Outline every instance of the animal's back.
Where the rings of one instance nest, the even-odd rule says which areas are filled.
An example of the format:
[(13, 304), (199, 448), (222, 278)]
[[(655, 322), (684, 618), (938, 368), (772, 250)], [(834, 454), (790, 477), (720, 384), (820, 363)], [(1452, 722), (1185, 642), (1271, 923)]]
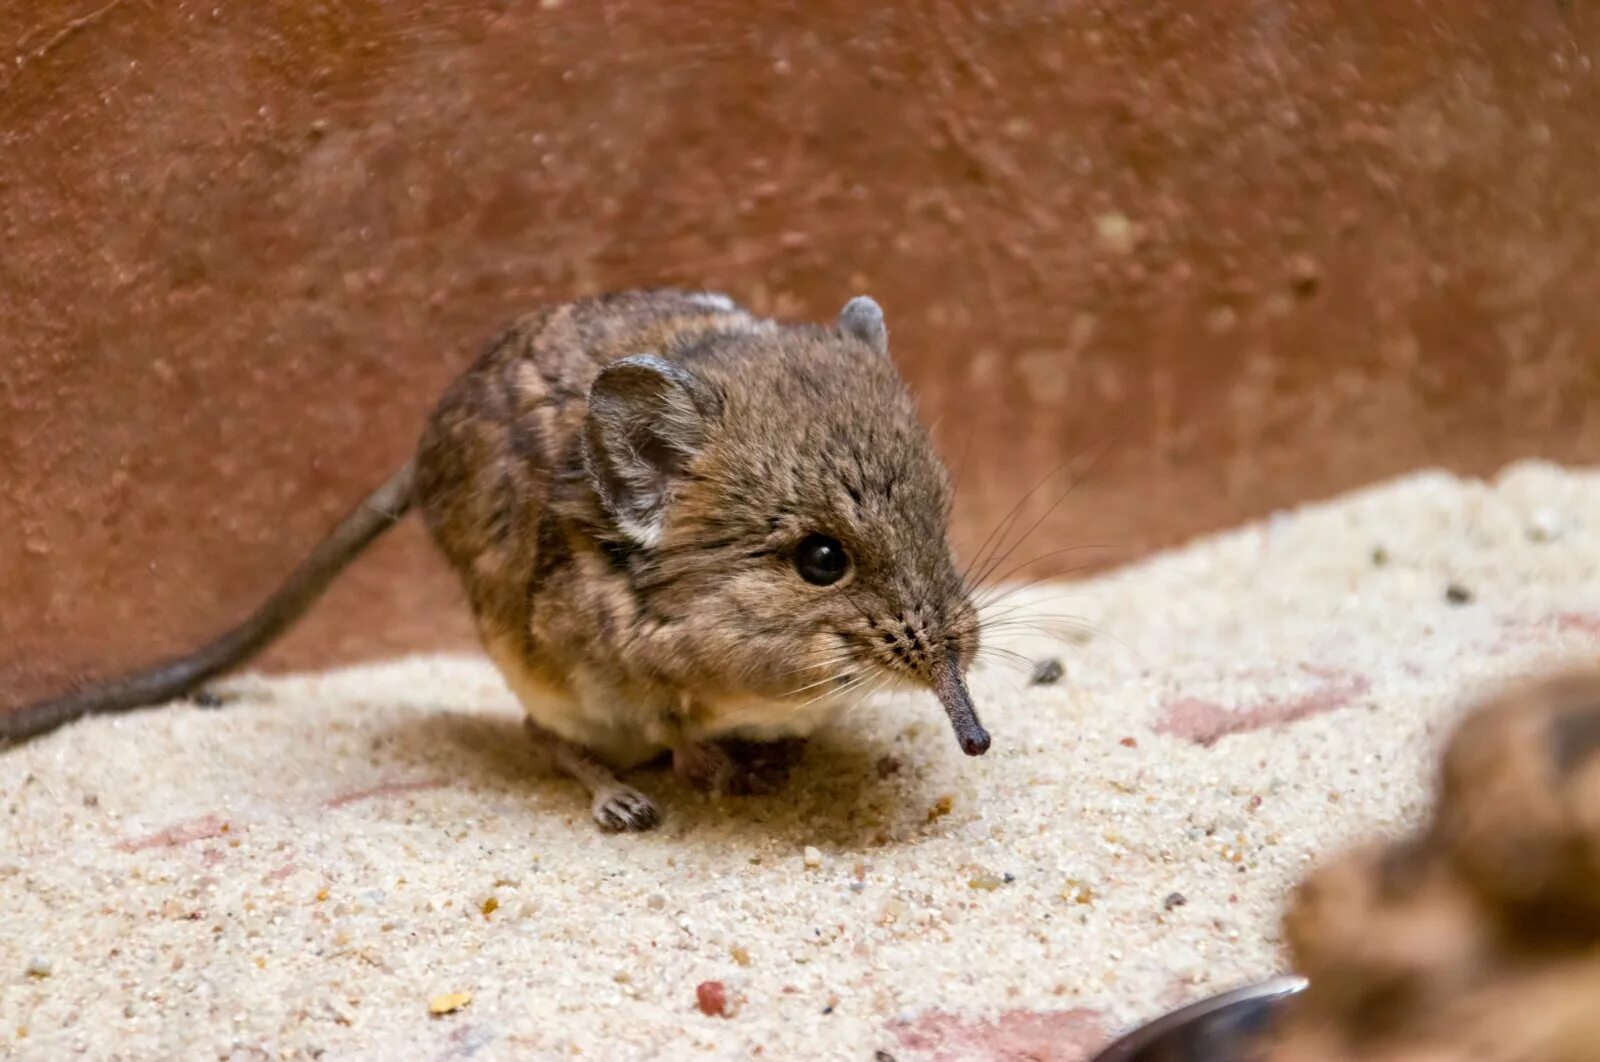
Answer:
[(542, 556), (564, 548), (548, 506), (562, 485), (582, 481), (580, 437), (590, 385), (606, 363), (646, 351), (668, 356), (718, 332), (749, 332), (759, 322), (722, 295), (666, 289), (605, 295), (548, 308), (520, 318), (488, 345), (475, 364), (448, 388), (421, 437), (416, 462), (416, 501), (433, 538), (461, 576), (478, 620), (500, 631), (525, 627), (528, 592)]

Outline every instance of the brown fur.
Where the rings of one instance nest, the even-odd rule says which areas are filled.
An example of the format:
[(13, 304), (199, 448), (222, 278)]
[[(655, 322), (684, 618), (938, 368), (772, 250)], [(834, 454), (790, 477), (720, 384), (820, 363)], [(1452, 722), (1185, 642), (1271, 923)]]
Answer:
[[(933, 690), (944, 704), (964, 751), (980, 755), (990, 741), (973, 712), (963, 678), (978, 649), (978, 619), (946, 545), (951, 490), (890, 357), (882, 313), (869, 299), (851, 300), (833, 328), (762, 321), (717, 295), (662, 290), (607, 295), (541, 311), (514, 322), (444, 394), (410, 463), (347, 517), (267, 602), (237, 628), (185, 657), (0, 718), (0, 740), (25, 738), (81, 716), (162, 703), (241, 663), (293, 621), (352, 557), (415, 505), (466, 589), (483, 643), (529, 715), (528, 730), (553, 764), (592, 791), (595, 819), (608, 828), (646, 829), (659, 818), (652, 802), (612, 774), (669, 751), (686, 778), (703, 787), (747, 792), (770, 788), (793, 762), (796, 743), (848, 700), (895, 682)], [(796, 547), (816, 533), (836, 538), (851, 559), (847, 574), (832, 585), (812, 585), (795, 568)]]
[[(977, 650), (977, 620), (945, 541), (951, 500), (947, 479), (898, 375), (886, 357), (839, 329), (779, 326), (685, 293), (659, 290), (584, 301), (524, 318), (499, 339), (446, 394), (418, 447), (416, 499), (432, 535), (463, 578), (484, 641), (539, 726), (622, 769), (671, 749), (684, 765), (702, 763), (709, 740), (804, 735), (814, 721), (784, 713), (825, 699), (830, 685), (896, 679), (932, 688), (938, 657), (951, 651), (964, 672)], [(701, 448), (672, 487), (658, 541), (641, 546), (608, 515), (586, 473), (581, 438), (590, 386), (606, 364), (647, 351), (685, 368), (704, 384), (716, 410)], [(844, 542), (855, 568), (844, 584), (817, 588), (799, 578), (789, 557), (799, 541), (817, 531)]]

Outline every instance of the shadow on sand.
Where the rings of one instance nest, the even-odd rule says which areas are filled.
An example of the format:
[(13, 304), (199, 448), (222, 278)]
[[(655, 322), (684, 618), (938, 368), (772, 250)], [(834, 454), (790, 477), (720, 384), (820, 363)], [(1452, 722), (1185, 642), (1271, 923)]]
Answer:
[[(769, 795), (713, 798), (692, 790), (663, 763), (628, 772), (624, 780), (649, 794), (663, 813), (663, 824), (650, 834), (630, 838), (648, 844), (647, 838), (674, 839), (693, 834), (720, 843), (765, 848), (775, 841), (862, 851), (892, 843), (913, 826), (923, 824), (936, 795), (919, 772), (900, 770), (894, 747), (842, 725), (813, 737), (783, 791)], [(373, 753), (409, 771), (427, 771), (465, 789), (491, 792), (521, 801), (529, 816), (560, 815), (575, 829), (606, 837), (588, 816), (588, 797), (575, 781), (546, 772), (528, 741), (519, 715), (498, 711), (469, 714), (437, 710), (406, 713), (375, 741)]]

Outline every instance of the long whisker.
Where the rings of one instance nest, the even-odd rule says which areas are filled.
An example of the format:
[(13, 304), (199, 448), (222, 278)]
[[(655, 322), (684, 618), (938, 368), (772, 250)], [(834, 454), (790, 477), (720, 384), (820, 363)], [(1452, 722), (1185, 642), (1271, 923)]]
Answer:
[[(994, 600), (997, 593), (1014, 593), (1017, 585), (1008, 581), (1032, 565), (1059, 555), (1086, 550), (1114, 549), (1119, 547), (1100, 545), (1083, 545), (1062, 548), (1037, 556), (1012, 568), (1004, 575), (990, 581), (986, 585), (973, 587), (972, 591), (979, 592), (975, 604), (980, 608)], [(1058, 581), (1070, 575), (1092, 570), (1099, 565), (1095, 560), (1063, 569), (1053, 569), (1033, 577), (1021, 584), (1024, 588), (1045, 581)]]
[(1014, 662), (1028, 668), (1036, 667), (1037, 661), (1030, 659), (1022, 654), (1004, 647), (989, 645), (981, 648), (976, 655), (979, 659), (992, 655), (1001, 657), (1010, 662)]
[(980, 584), (1024, 542), (1035, 532), (1038, 528), (1066, 499), (1087, 476), (1094, 471), (1097, 466), (1126, 433), (1126, 428), (1123, 428), (1094, 455), (1083, 470), (1071, 480), (1065, 492), (1030, 525), (1029, 529), (998, 557), (990, 562), (976, 580)]
[[(1009, 568), (1005, 573), (991, 578), (971, 588), (974, 592), (991, 592), (1014, 585), (1012, 581), (1017, 575), (1042, 562), (1068, 554), (1086, 551), (1100, 551), (1107, 552), (1126, 551), (1127, 548), (1105, 543), (1093, 543), (1062, 547), (1038, 554)], [(1092, 568), (1105, 563), (1104, 559), (1094, 558), (1068, 569), (1051, 568), (1040, 575), (1031, 578), (1059, 579), (1065, 574)]]
[(998, 623), (1020, 613), (1045, 618), (1087, 622), (1083, 616), (1075, 614), (1037, 611), (1051, 602), (1037, 601), (1020, 601), (1009, 603), (991, 605), (979, 612), (979, 625), (986, 626)]
[(826, 690), (795, 707), (795, 712), (803, 709), (829, 696), (835, 696), (842, 697), (849, 692), (859, 688), (874, 676), (869, 672), (865, 672), (855, 677), (843, 686), (836, 690)]
[(1050, 582), (1067, 581), (1067, 577), (1095, 569), (1095, 565), (1091, 562), (1061, 569), (1034, 577), (1020, 583), (999, 584), (991, 588), (991, 592), (983, 598), (981, 607), (990, 607), (1021, 592), (1032, 588), (1042, 583)]
[[(1129, 653), (1140, 662), (1148, 662), (1146, 655), (1133, 645), (1093, 623), (1073, 617), (1046, 617), (1068, 631), (1091, 634), (1110, 642)], [(1022, 630), (1053, 639), (1061, 639), (1061, 631), (1044, 625), (1031, 623), (1025, 617), (1013, 620), (1002, 621), (1010, 626), (997, 628), (1002, 631), (1013, 631)], [(985, 634), (990, 632), (985, 628)]]
[(780, 695), (779, 700), (787, 700), (807, 691), (829, 683), (837, 683), (839, 675), (831, 674), (821, 679), (811, 682)]
[(1097, 636), (1102, 635), (1110, 636), (1096, 625), (1075, 617), (1061, 617), (1049, 616), (1036, 619), (1027, 615), (994, 622), (983, 629), (984, 634), (1023, 631), (1029, 631), (1055, 636), (1062, 630)]
[(879, 693), (896, 677), (891, 673), (884, 673), (870, 689), (854, 698), (846, 707), (847, 714), (853, 714)]
[(1074, 458), (1067, 458), (1053, 468), (1015, 503), (1012, 507), (983, 540), (973, 558), (963, 569), (960, 574), (962, 585), (970, 587), (974, 583), (968, 579), (973, 570), (986, 562), (985, 554), (998, 531), (1001, 535), (994, 548), (998, 549), (1018, 513), (1031, 497), (1059, 472), (1068, 466)]

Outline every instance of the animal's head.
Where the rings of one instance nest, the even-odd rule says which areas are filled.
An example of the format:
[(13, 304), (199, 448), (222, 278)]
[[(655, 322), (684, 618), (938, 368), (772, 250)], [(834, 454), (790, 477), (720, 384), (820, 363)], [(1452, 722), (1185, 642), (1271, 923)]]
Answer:
[(947, 537), (952, 497), (947, 474), (891, 360), (882, 312), (872, 299), (856, 298), (845, 306), (835, 326), (737, 329), (675, 349), (636, 355), (608, 365), (591, 387), (584, 442), (586, 469), (629, 562), (633, 586), (660, 621), (657, 641), (673, 645), (686, 673), (705, 683), (799, 706), (899, 684), (931, 689), (942, 701), (963, 750), (977, 756), (989, 747), (989, 737), (975, 716), (963, 679), (979, 648), (979, 623), (966, 584), (954, 565)]

